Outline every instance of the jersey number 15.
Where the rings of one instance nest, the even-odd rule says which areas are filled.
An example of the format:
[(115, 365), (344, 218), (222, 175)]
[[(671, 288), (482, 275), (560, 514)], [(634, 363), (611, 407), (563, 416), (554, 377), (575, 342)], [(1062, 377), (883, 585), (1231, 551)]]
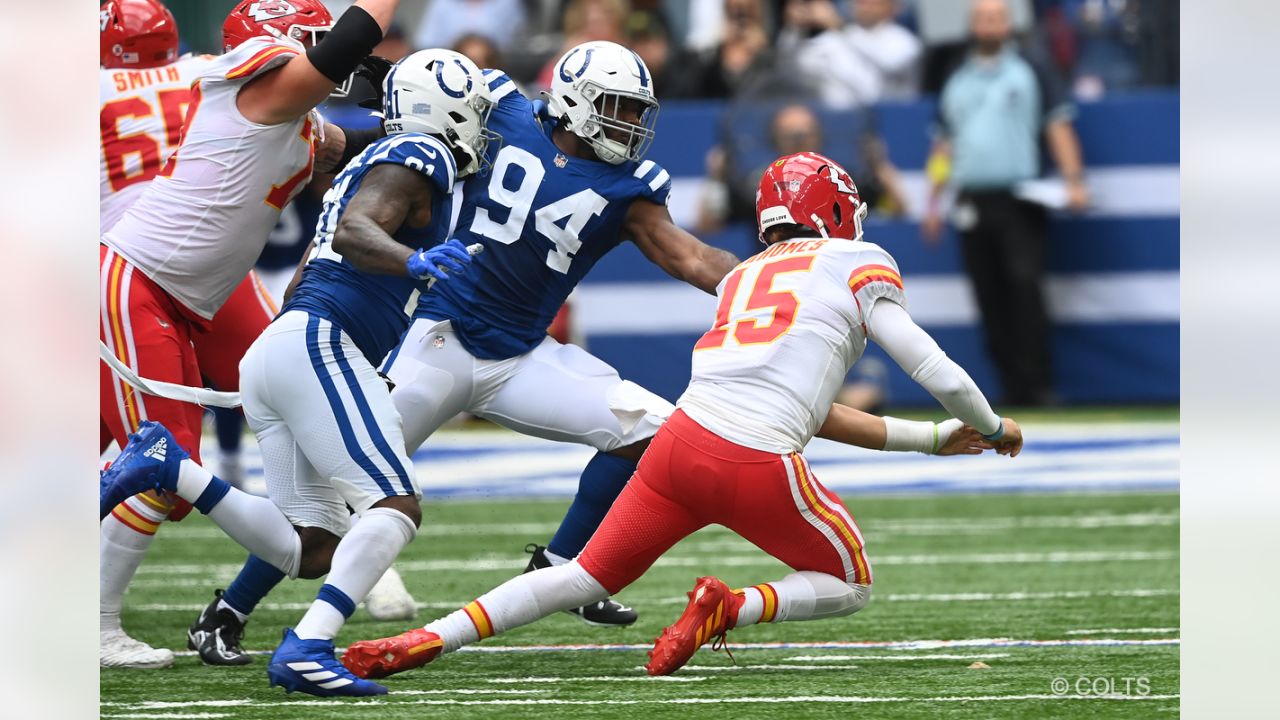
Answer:
[[(815, 260), (815, 255), (782, 258), (757, 266), (748, 264), (735, 269), (726, 279), (717, 308), (714, 326), (695, 345), (695, 351), (722, 347), (731, 336), (738, 345), (752, 345), (772, 343), (787, 332), (793, 324), (800, 303), (794, 293), (788, 290), (773, 290), (774, 281), (779, 275), (798, 272), (809, 272)], [(734, 308), (745, 275), (758, 268), (745, 304), (735, 312)], [(764, 323), (754, 317), (742, 316), (767, 309), (772, 311), (769, 321)]]

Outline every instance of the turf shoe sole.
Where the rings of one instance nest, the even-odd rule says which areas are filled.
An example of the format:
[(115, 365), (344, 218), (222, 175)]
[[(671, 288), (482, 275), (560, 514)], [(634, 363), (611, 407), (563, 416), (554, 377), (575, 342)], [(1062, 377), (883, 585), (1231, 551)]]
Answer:
[(188, 453), (180, 447), (169, 431), (161, 424), (151, 421), (144, 421), (136, 433), (130, 434), (128, 443), (121, 453), (100, 476), (100, 519), (105, 518), (120, 502), (139, 493), (158, 489), (175, 491), (181, 461), (189, 457)]

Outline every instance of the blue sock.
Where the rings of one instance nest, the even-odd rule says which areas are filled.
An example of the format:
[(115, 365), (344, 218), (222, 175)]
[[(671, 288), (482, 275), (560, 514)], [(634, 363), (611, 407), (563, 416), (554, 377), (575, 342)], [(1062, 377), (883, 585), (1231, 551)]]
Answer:
[(614, 501), (626, 485), (637, 466), (635, 462), (599, 451), (586, 466), (581, 474), (578, 492), (560, 526), (548, 546), (548, 551), (565, 558), (574, 558), (580, 553), (607, 513)]
[(212, 411), (214, 415), (215, 425), (219, 446), (224, 452), (239, 452), (243, 436), (243, 421), (241, 411), (234, 409), (214, 407)]
[(235, 610), (244, 615), (249, 615), (260, 601), (285, 577), (285, 573), (254, 555), (250, 555), (243, 568), (224, 593), (222, 599)]

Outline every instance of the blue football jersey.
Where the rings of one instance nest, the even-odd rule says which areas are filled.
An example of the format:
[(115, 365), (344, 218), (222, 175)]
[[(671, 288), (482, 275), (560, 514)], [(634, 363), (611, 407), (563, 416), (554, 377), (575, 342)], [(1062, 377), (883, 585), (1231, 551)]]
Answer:
[(332, 238), (342, 213), (358, 191), (362, 180), (371, 169), (381, 164), (404, 165), (427, 177), (432, 189), (431, 219), (427, 226), (421, 228), (403, 227), (392, 235), (394, 239), (412, 249), (427, 248), (445, 241), (450, 237), (455, 209), (453, 191), (456, 173), (455, 160), (446, 147), (435, 138), (419, 133), (404, 133), (387, 136), (370, 145), (344, 168), (325, 195), (310, 257), (298, 285), (281, 311), (301, 310), (329, 320), (345, 331), (370, 362), (376, 365), (397, 342), (407, 327), (420, 295), (427, 290), (427, 283), (407, 277), (367, 273), (358, 269), (332, 249)]
[(612, 164), (567, 156), (552, 142), (553, 121), (538, 116), (533, 103), (523, 96), (504, 73), (486, 69), (485, 76), (496, 103), (487, 126), (503, 137), (488, 174), (468, 178), (454, 237), (466, 244), (481, 243), (485, 251), (474, 258), (466, 274), (437, 285), (429, 295), (422, 295), (415, 317), (451, 320), (461, 342), (474, 356), (484, 359), (504, 359), (525, 353), (542, 341), (553, 318), (571, 291), (600, 258), (620, 243), (623, 221), (632, 202), (638, 198), (665, 205), (671, 186), (669, 174), (651, 161)]

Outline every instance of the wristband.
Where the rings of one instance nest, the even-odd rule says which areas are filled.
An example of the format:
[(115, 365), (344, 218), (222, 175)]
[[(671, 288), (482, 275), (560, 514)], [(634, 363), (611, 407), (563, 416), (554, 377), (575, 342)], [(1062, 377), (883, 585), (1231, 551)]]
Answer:
[(307, 57), (320, 73), (335, 83), (342, 84), (364, 59), (383, 38), (383, 31), (375, 19), (363, 8), (353, 5), (341, 16), (322, 40), (307, 51)]
[(1005, 427), (1001, 419), (999, 427), (993, 434), (983, 434), (983, 438), (989, 441), (997, 441), (1002, 438), (1005, 432)]
[(885, 424), (886, 439), (883, 451), (912, 451), (932, 455), (938, 442), (938, 426), (932, 422), (910, 421), (887, 416), (882, 418)]

